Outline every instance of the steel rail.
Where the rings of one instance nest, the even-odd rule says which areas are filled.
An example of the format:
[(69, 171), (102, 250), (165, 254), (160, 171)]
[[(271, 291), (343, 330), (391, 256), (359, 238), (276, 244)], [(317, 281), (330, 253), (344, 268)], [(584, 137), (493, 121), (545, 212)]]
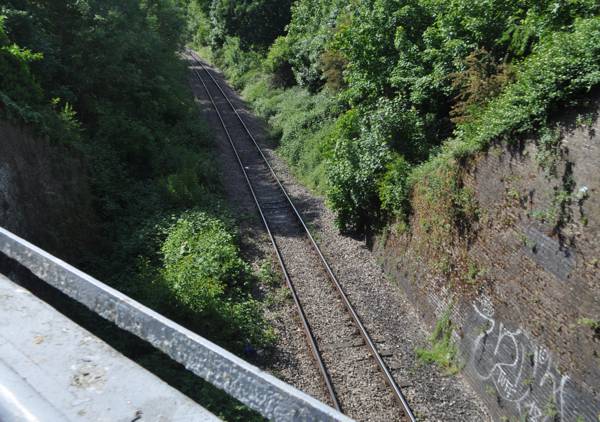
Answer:
[[(240, 114), (218, 82), (206, 68), (202, 62), (193, 51), (190, 50), (190, 54), (210, 78), (221, 93), (237, 117), (263, 159), (273, 177), (277, 183), (287, 200), (299, 222), (305, 231), (314, 249), (318, 255), (346, 308), (350, 314), (361, 335), (369, 349), (378, 366), (383, 373), (387, 383), (393, 391), (395, 396), (401, 404), (406, 415), (412, 422), (416, 422), (416, 418), (410, 407), (406, 398), (397, 384), (378, 351), (375, 345), (347, 296), (345, 292), (319, 247), (305, 222), (270, 163)], [(231, 146), (235, 149), (233, 142)]]
[[(194, 69), (194, 72), (202, 84), (215, 110), (234, 153), (237, 161), (241, 169), (263, 223), (268, 234), (272, 245), (275, 251), (287, 285), (292, 294), (295, 305), (303, 325), (303, 329), (307, 338), (312, 353), (324, 381), (330, 397), (337, 411), (341, 411), (341, 407), (333, 386), (330, 376), (325, 366), (317, 345), (315, 337), (311, 329), (303, 308), (299, 300), (295, 287), (291, 281), (288, 271), (277, 244), (256, 194), (248, 176), (246, 169), (239, 155), (229, 131), (217, 106), (212, 95), (202, 77), (200, 76), (198, 71)], [(200, 63), (195, 57), (193, 58)]]

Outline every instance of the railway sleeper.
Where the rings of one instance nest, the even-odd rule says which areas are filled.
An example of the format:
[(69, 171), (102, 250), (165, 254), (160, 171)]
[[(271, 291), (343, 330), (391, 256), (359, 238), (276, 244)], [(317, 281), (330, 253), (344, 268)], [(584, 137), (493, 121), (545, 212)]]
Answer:
[(266, 206), (273, 205), (279, 203), (284, 203), (289, 204), (287, 200), (283, 198), (280, 194), (274, 195), (269, 195), (266, 193), (261, 194), (260, 191), (255, 190), (255, 192), (259, 200), (261, 207)]
[(321, 342), (321, 348), (326, 351), (337, 350), (341, 350), (354, 348), (361, 347), (365, 346), (365, 343), (362, 338), (358, 338), (341, 342)]
[(281, 204), (262, 205), (261, 208), (265, 211), (273, 211), (286, 210), (290, 208), (290, 205), (287, 203), (279, 203)]
[(269, 224), (274, 223), (276, 224), (281, 223), (285, 223), (287, 227), (295, 222), (292, 216), (288, 213), (277, 212), (277, 210), (269, 210), (272, 212), (265, 212), (265, 216), (267, 217)]

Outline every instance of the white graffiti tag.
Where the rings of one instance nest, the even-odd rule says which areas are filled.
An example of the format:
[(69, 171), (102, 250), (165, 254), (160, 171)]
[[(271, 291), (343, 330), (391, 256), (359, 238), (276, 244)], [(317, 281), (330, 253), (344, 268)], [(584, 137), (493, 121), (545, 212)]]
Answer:
[(564, 390), (569, 377), (559, 373), (553, 365), (551, 355), (547, 349), (536, 344), (520, 328), (510, 329), (502, 322), (496, 321), (494, 309), (489, 300), (481, 299), (473, 307), (481, 323), (479, 332), (472, 345), (470, 366), (481, 381), (492, 383), (501, 399), (513, 405), (517, 413), (529, 421), (551, 421), (557, 418), (564, 420), (565, 401)]

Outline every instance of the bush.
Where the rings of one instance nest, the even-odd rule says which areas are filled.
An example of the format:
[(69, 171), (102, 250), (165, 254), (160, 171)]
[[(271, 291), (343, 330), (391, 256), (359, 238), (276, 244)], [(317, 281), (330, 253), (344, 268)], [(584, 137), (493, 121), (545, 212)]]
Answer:
[(336, 117), (339, 112), (339, 104), (330, 96), (325, 93), (312, 95), (305, 89), (296, 86), (285, 90), (272, 88), (268, 76), (263, 75), (249, 82), (243, 92), (244, 97), (252, 103), (254, 111), (270, 123), (272, 130), (272, 136), (280, 139), (280, 152), (292, 168), (295, 174), (311, 188), (320, 193), (325, 193), (327, 183), (326, 170), (326, 158), (332, 154), (334, 141), (331, 134)]
[[(464, 155), (487, 146), (493, 140), (517, 136), (543, 127), (554, 108), (559, 104), (572, 101), (572, 99), (589, 93), (592, 88), (600, 83), (600, 17), (595, 18), (576, 20), (573, 32), (559, 32), (553, 33), (542, 39), (539, 45), (535, 47), (532, 55), (515, 68), (516, 80), (497, 98), (491, 101), (487, 107), (479, 114), (477, 120), (458, 127), (457, 138), (450, 148)], [(466, 144), (470, 149), (460, 149), (456, 144)]]
[[(370, 230), (381, 225), (386, 214), (380, 212), (383, 204), (380, 200), (385, 199), (385, 212), (398, 215), (408, 208), (402, 197), (407, 197), (408, 162), (414, 162), (426, 156), (427, 150), (420, 118), (416, 114), (414, 110), (407, 110), (403, 100), (390, 100), (383, 98), (375, 106), (359, 111), (355, 109), (346, 116), (354, 116), (356, 131), (360, 130), (360, 135), (350, 139), (343, 130), (337, 133), (335, 152), (330, 163), (328, 198), (338, 215), (338, 226), (344, 230), (357, 231)], [(393, 188), (390, 183), (398, 183)]]
[(202, 203), (210, 203), (215, 202), (214, 198), (218, 191), (220, 184), (218, 173), (214, 163), (214, 159), (213, 155), (205, 151), (194, 150), (180, 146), (173, 146), (165, 150), (166, 158), (171, 161), (168, 165), (169, 173), (161, 181), (167, 193), (169, 202), (174, 205), (181, 207), (192, 207), (197, 204)]
[(168, 230), (169, 234), (161, 248), (164, 262), (164, 276), (169, 285), (183, 304), (196, 311), (202, 312), (214, 306), (213, 303), (224, 295), (225, 291), (237, 287), (244, 286), (248, 281), (250, 272), (248, 267), (239, 257), (234, 237), (229, 233), (222, 222), (213, 218), (202, 212), (192, 212), (184, 215)]
[(328, 171), (329, 185), (328, 198), (332, 208), (336, 213), (336, 223), (341, 230), (347, 232), (361, 233), (370, 230), (376, 226), (380, 220), (379, 211), (380, 207), (377, 189), (379, 178), (385, 167), (389, 155), (389, 150), (386, 144), (379, 138), (368, 132), (359, 132), (361, 123), (357, 112), (353, 110), (343, 115), (338, 121), (334, 136), (336, 140), (333, 155), (328, 164)]
[(458, 90), (450, 115), (454, 123), (463, 123), (472, 119), (473, 115), (489, 101), (497, 96), (507, 84), (511, 82), (514, 76), (512, 71), (512, 67), (503, 63), (499, 64), (495, 63), (494, 59), (490, 53), (482, 49), (478, 49), (471, 53), (465, 60), (466, 69), (464, 71), (451, 74), (453, 81), (453, 86)]
[(266, 75), (262, 75), (251, 81), (246, 85), (242, 92), (243, 97), (251, 103), (255, 113), (266, 120), (268, 120), (278, 112), (279, 104), (286, 92), (275, 88), (271, 85), (271, 78)]
[(278, 37), (272, 45), (264, 62), (266, 71), (273, 75), (272, 78), (272, 82), (275, 87), (289, 87), (293, 85), (295, 81), (291, 64), (289, 60), (291, 53), (290, 47), (285, 37)]
[(411, 169), (410, 165), (401, 155), (395, 154), (394, 157), (386, 167), (386, 170), (379, 184), (379, 197), (381, 204), (382, 210), (386, 212), (388, 217), (394, 217), (403, 220), (407, 218), (409, 206), (409, 192), (408, 179)]
[(264, 324), (258, 303), (252, 299), (249, 293), (253, 281), (250, 268), (240, 257), (235, 238), (222, 222), (200, 211), (193, 211), (183, 214), (168, 230), (168, 235), (161, 248), (164, 265), (162, 275), (165, 285), (185, 313), (193, 316), (193, 324), (200, 333), (220, 343), (224, 343), (241, 351), (245, 345), (264, 346), (271, 341), (269, 332), (264, 329)]
[(222, 47), (219, 51), (217, 57), (217, 64), (224, 66), (226, 72), (232, 83), (237, 87), (242, 87), (251, 77), (250, 72), (255, 72), (260, 69), (261, 57), (258, 53), (242, 49), (240, 45), (240, 38), (227, 36)]
[(321, 67), (326, 84), (329, 89), (335, 92), (340, 91), (348, 86), (347, 85), (344, 80), (343, 74), (344, 70), (348, 64), (348, 62), (342, 54), (334, 50), (325, 50), (320, 59)]

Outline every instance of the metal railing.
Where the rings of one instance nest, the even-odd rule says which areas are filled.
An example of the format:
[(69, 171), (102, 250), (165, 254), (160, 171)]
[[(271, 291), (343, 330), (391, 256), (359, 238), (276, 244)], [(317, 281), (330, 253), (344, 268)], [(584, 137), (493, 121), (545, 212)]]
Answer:
[(6, 230), (0, 227), (0, 252), (24, 266), (37, 277), (121, 328), (148, 342), (194, 373), (269, 419), (280, 421), (316, 420), (323, 421), (351, 421), (351, 419), (332, 408), (250, 364), (211, 342), (150, 309)]

